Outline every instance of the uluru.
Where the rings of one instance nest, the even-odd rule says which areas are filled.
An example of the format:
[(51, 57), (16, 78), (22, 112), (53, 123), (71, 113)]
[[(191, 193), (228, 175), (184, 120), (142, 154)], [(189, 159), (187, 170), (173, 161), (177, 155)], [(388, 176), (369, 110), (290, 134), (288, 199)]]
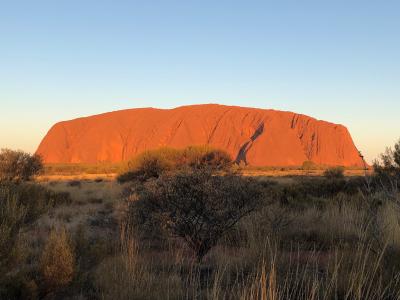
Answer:
[(176, 148), (181, 148), (192, 145), (208, 145), (225, 150), (239, 163), (243, 163), (253, 166), (300, 166), (306, 161), (311, 161), (318, 165), (354, 167), (361, 167), (363, 162), (349, 132), (345, 126), (315, 119), (308, 116), (292, 112), (211, 104), (176, 107), (172, 109), (141, 108), (116, 111), (57, 123), (51, 128), (38, 147), (37, 151), (43, 158), (45, 163), (81, 163), (118, 162), (127, 160), (146, 150), (165, 146)]

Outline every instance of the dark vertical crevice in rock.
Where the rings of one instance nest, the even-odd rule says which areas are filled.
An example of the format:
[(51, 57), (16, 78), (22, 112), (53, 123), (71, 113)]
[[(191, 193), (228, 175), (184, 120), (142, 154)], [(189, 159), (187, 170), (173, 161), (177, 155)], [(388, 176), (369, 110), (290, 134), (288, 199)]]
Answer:
[(253, 143), (264, 131), (264, 123), (261, 123), (258, 127), (254, 133), (250, 138), (250, 140), (243, 144), (240, 149), (237, 155), (235, 162), (238, 164), (242, 162), (244, 162), (247, 166), (247, 153), (250, 149), (251, 148)]

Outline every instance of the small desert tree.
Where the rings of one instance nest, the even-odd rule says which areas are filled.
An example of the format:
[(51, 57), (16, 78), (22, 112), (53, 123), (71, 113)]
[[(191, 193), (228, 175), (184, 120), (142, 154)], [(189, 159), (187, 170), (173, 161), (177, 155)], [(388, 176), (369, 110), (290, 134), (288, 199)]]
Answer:
[(396, 196), (400, 188), (400, 140), (395, 144), (394, 149), (388, 147), (384, 153), (380, 155), (380, 159), (375, 161), (373, 166), (374, 170), (374, 180), (376, 184), (389, 194), (392, 194)]
[(374, 162), (374, 171), (376, 175), (394, 176), (396, 177), (400, 175), (400, 140), (395, 144), (394, 149), (390, 148), (390, 147), (385, 149), (387, 150), (382, 154), (380, 155), (380, 159)]
[(41, 172), (43, 168), (43, 164), (42, 160), (40, 156), (35, 154), (31, 155), (28, 153), (21, 151), (16, 151), (8, 149), (2, 149), (0, 153), (0, 180), (11, 181), (25, 181), (30, 180), (32, 176), (36, 175)]
[(258, 184), (255, 180), (232, 175), (224, 176), (215, 176), (208, 170), (200, 169), (194, 169), (189, 171), (181, 172), (172, 176), (162, 176), (157, 180), (147, 183), (138, 200), (132, 203), (130, 209), (130, 217), (138, 216), (137, 209), (142, 209), (146, 211), (147, 218), (141, 221), (152, 222), (161, 226), (174, 236), (182, 238), (193, 251), (199, 262), (225, 233), (234, 226), (242, 218), (254, 210), (260, 202), (262, 194)]

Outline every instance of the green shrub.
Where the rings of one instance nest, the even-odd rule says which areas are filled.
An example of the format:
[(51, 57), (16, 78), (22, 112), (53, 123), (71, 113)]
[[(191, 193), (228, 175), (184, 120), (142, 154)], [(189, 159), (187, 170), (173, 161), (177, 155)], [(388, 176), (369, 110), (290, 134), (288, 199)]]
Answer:
[(226, 170), (230, 168), (232, 164), (232, 160), (229, 154), (222, 150), (221, 150), (207, 146), (189, 146), (182, 151), (182, 155), (184, 164), (192, 168), (210, 168), (216, 170)]
[[(146, 184), (145, 188), (141, 193), (139, 200), (131, 204), (130, 209), (131, 222), (136, 225), (141, 223), (145, 225), (150, 223), (151, 226), (159, 225), (173, 235), (182, 238), (187, 245), (192, 250), (199, 262), (227, 231), (237, 224), (239, 220), (257, 208), (261, 201), (262, 193), (259, 183), (252, 179), (233, 175), (221, 176), (215, 176), (208, 170), (195, 170), (182, 172), (171, 176), (162, 176), (157, 180)], [(138, 213), (140, 209), (144, 211)]]
[(126, 167), (124, 171), (118, 176), (117, 180), (120, 182), (124, 182), (129, 181), (133, 179), (137, 179), (142, 181), (146, 180), (150, 178), (157, 178), (163, 173), (177, 168), (180, 163), (179, 159), (181, 158), (181, 152), (178, 150), (170, 148), (161, 148), (156, 150), (149, 150), (142, 153), (137, 156), (133, 159), (128, 162)]
[(11, 181), (25, 181), (30, 180), (32, 176), (39, 174), (43, 169), (43, 165), (41, 157), (35, 154), (31, 155), (22, 151), (15, 151), (8, 149), (2, 149), (0, 153), (0, 180)]
[(206, 146), (191, 146), (184, 149), (162, 148), (154, 150), (149, 150), (140, 154), (126, 164), (126, 166), (116, 179), (121, 183), (136, 180), (145, 181), (151, 178), (159, 178), (163, 173), (176, 171), (188, 168), (209, 168), (215, 170), (228, 170), (232, 163), (232, 160), (228, 154), (223, 151)]

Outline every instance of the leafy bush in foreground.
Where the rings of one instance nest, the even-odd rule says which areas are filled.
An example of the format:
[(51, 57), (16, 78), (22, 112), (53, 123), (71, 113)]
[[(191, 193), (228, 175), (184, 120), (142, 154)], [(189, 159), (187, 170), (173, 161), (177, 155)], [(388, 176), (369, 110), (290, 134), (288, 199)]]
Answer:
[[(147, 183), (138, 201), (131, 203), (130, 211), (131, 221), (138, 226), (142, 223), (152, 222), (166, 229), (170, 234), (182, 238), (188, 247), (192, 249), (199, 262), (206, 254), (213, 247), (226, 231), (233, 227), (239, 220), (257, 208), (261, 200), (262, 195), (259, 184), (254, 180), (233, 175), (223, 176), (213, 176), (210, 171), (200, 170), (179, 173), (170, 177), (164, 175), (155, 181)], [(141, 213), (147, 216), (147, 218), (138, 218), (137, 209), (142, 209)]]
[(31, 155), (22, 151), (15, 151), (8, 149), (2, 149), (0, 153), (0, 180), (11, 181), (25, 181), (30, 180), (32, 176), (39, 174), (43, 169), (43, 163), (41, 157), (35, 154)]

